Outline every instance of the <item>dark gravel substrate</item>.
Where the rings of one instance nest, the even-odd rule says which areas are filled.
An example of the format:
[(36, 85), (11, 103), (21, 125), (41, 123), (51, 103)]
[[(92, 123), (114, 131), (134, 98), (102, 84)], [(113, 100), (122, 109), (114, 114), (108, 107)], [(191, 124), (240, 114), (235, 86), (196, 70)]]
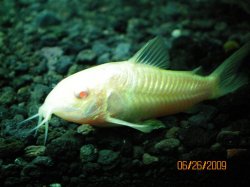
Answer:
[[(250, 148), (250, 88), (249, 83), (236, 92), (216, 100), (205, 102), (196, 112), (189, 114), (183, 113), (151, 121), (153, 123), (164, 123), (166, 128), (146, 134), (127, 128), (93, 129), (87, 126), (78, 129), (78, 125), (64, 121), (54, 116), (50, 123), (49, 134), (46, 147), (43, 146), (44, 133), (42, 128), (35, 137), (28, 132), (37, 124), (35, 120), (24, 124), (18, 125), (24, 119), (35, 114), (49, 92), (61, 79), (78, 71), (97, 64), (128, 59), (146, 42), (157, 35), (162, 35), (170, 49), (172, 69), (191, 70), (201, 65), (207, 73), (211, 71), (233, 52), (250, 39), (250, 1), (244, 0), (188, 0), (170, 1), (156, 0), (140, 0), (136, 1), (108, 0), (99, 1), (85, 0), (2, 0), (0, 4), (0, 130), (0, 186), (115, 186), (157, 186), (198, 185), (249, 186)], [(227, 169), (222, 171), (194, 170), (177, 170), (177, 161), (227, 161)], [(242, 63), (242, 71), (249, 75), (250, 71), (249, 56)]]

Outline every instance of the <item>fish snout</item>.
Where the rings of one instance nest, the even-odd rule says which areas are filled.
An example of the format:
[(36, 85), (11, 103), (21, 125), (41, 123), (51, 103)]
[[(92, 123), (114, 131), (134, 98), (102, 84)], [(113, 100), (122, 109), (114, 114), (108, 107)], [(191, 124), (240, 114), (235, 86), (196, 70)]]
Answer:
[(52, 114), (52, 108), (47, 106), (46, 104), (43, 104), (39, 109), (38, 113), (40, 118), (47, 119), (48, 122), (51, 118)]

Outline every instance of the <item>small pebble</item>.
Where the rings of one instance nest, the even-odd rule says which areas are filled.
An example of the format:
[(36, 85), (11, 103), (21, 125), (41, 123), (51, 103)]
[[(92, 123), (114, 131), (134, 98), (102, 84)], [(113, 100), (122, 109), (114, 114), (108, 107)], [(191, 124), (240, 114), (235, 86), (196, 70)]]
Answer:
[(46, 10), (43, 11), (37, 15), (37, 16), (35, 20), (36, 24), (40, 27), (45, 27), (49, 26), (56, 25), (60, 24), (61, 22), (60, 18), (53, 12)]
[(170, 139), (166, 139), (159, 141), (161, 142), (156, 143), (154, 147), (155, 147), (155, 149), (160, 151), (164, 151), (168, 152), (169, 151), (173, 151), (177, 149), (180, 145), (180, 141), (178, 139), (172, 138), (168, 138)]
[(30, 157), (35, 157), (44, 155), (46, 148), (45, 146), (40, 146), (32, 145), (27, 147), (23, 150), (25, 151), (25, 156)]
[(118, 44), (114, 51), (114, 59), (117, 60), (124, 60), (128, 58), (129, 57), (129, 53), (131, 48), (131, 44), (129, 43), (122, 43)]
[(91, 63), (95, 62), (96, 57), (96, 53), (92, 50), (90, 50), (86, 49), (88, 50), (83, 50), (79, 52), (76, 58), (76, 61), (79, 63)]
[(83, 145), (80, 149), (80, 158), (83, 163), (88, 162), (94, 161), (97, 157), (97, 149), (93, 146), (95, 145), (89, 144), (85, 145)]
[(95, 131), (95, 130), (91, 125), (85, 124), (80, 125), (77, 129), (77, 133), (84, 135), (88, 135), (90, 133)]
[(233, 40), (228, 40), (230, 41), (226, 41), (223, 46), (225, 52), (229, 52), (235, 50), (239, 48), (239, 43), (238, 42)]
[(11, 87), (5, 87), (1, 89), (0, 92), (0, 103), (3, 104), (8, 104), (12, 103), (15, 97), (15, 92), (13, 88)]
[(217, 141), (223, 145), (223, 146), (230, 147), (238, 146), (240, 143), (240, 138), (241, 140), (240, 133), (239, 131), (226, 131), (222, 130), (217, 136)]
[(182, 35), (182, 31), (180, 29), (176, 29), (172, 31), (171, 36), (175, 38), (177, 38), (181, 36)]
[(180, 129), (179, 127), (172, 127), (172, 128), (168, 130), (165, 136), (167, 138), (177, 138), (178, 137), (178, 133)]
[(41, 166), (49, 167), (53, 165), (53, 161), (50, 157), (46, 156), (40, 156), (36, 157), (33, 161), (32, 159), (32, 164), (36, 165)]
[(105, 149), (106, 150), (101, 150), (99, 151), (98, 162), (99, 163), (103, 165), (108, 165), (112, 164), (117, 161), (118, 157), (119, 157), (119, 153), (117, 152), (115, 152), (111, 150), (107, 150)]
[(54, 184), (49, 184), (49, 187), (59, 187), (63, 186), (59, 183), (52, 183)]
[(149, 165), (158, 161), (159, 161), (159, 158), (155, 156), (153, 156), (147, 153), (145, 153), (144, 152), (143, 156), (142, 160), (143, 158), (143, 162), (145, 165)]

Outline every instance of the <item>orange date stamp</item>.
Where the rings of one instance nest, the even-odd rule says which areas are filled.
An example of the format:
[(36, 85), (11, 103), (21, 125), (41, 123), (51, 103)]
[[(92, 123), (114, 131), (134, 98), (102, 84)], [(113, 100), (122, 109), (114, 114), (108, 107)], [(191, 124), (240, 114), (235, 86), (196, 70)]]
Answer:
[(227, 161), (177, 161), (177, 169), (182, 171), (189, 170), (196, 170), (201, 171), (205, 170), (218, 171), (223, 171), (227, 170)]

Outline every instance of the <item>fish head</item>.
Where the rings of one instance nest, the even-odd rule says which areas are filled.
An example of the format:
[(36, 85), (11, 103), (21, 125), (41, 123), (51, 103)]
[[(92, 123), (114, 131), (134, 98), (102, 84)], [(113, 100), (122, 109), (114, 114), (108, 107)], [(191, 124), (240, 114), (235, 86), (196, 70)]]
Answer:
[(94, 80), (95, 78), (82, 71), (67, 78), (58, 83), (54, 89), (50, 92), (46, 98), (44, 104), (40, 108), (38, 114), (44, 118), (48, 118), (53, 114), (65, 120), (81, 124), (93, 124), (98, 123), (104, 119), (102, 119), (104, 111), (103, 98), (104, 94), (102, 88), (98, 80)]
[(48, 133), (49, 122), (53, 114), (65, 120), (76, 123), (83, 124), (97, 125), (103, 123), (105, 120), (105, 113), (106, 109), (105, 100), (106, 95), (104, 83), (106, 79), (100, 76), (100, 72), (93, 68), (89, 68), (91, 69), (84, 70), (70, 76), (60, 81), (47, 96), (43, 104), (39, 107), (38, 113), (19, 123), (22, 124), (28, 121), (37, 117), (39, 118), (38, 121), (37, 126), (30, 131), (31, 132), (38, 129), (44, 125), (45, 125), (45, 138), (44, 145), (46, 141)]

